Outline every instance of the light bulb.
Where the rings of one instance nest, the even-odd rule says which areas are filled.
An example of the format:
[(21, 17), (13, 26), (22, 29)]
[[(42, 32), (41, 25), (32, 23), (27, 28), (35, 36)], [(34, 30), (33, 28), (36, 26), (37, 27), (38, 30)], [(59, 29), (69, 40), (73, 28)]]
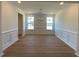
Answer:
[(63, 5), (64, 3), (65, 2), (60, 2), (60, 5)]
[(21, 2), (22, 1), (18, 1), (19, 5)]

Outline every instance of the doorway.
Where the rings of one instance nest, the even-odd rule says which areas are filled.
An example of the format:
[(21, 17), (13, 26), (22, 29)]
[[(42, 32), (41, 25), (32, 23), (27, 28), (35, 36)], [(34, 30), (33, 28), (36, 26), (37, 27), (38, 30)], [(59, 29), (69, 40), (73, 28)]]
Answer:
[(23, 32), (23, 15), (19, 13), (18, 14), (18, 36), (22, 36)]

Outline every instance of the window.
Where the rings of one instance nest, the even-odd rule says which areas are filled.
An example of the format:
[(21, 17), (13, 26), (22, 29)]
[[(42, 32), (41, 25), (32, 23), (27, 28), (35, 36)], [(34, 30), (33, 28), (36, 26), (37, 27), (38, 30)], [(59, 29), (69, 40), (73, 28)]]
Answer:
[(32, 30), (34, 30), (34, 17), (28, 17), (27, 22), (27, 29)]
[(52, 30), (53, 28), (53, 18), (51, 17), (47, 17), (46, 20), (46, 29), (48, 30)]

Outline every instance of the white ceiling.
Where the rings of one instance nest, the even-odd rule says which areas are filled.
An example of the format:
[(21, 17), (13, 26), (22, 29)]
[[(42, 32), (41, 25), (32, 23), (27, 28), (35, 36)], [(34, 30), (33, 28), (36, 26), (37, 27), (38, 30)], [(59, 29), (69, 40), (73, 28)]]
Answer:
[(48, 14), (52, 14), (56, 13), (60, 10), (69, 5), (69, 3), (64, 3), (64, 5), (62, 5), (58, 4), (61, 2), (54, 2), (42, 1), (43, 2), (39, 1), (38, 2), (36, 1), (22, 1), (21, 4), (19, 4), (16, 2), (18, 4), (18, 8), (19, 8), (25, 12), (26, 13), (36, 13), (40, 12), (40, 9), (43, 9), (41, 10), (42, 12), (43, 13)]

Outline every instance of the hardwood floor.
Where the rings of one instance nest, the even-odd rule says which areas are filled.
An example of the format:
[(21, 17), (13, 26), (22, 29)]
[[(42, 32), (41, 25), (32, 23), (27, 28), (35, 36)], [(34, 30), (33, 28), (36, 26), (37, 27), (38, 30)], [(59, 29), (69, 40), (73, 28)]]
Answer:
[(73, 53), (75, 53), (73, 49), (72, 49), (67, 45), (55, 36), (41, 35), (28, 35), (24, 37), (22, 37), (18, 40), (20, 41), (18, 41), (10, 47), (5, 50), (4, 53), (5, 53), (3, 57), (75, 57), (77, 56)]

